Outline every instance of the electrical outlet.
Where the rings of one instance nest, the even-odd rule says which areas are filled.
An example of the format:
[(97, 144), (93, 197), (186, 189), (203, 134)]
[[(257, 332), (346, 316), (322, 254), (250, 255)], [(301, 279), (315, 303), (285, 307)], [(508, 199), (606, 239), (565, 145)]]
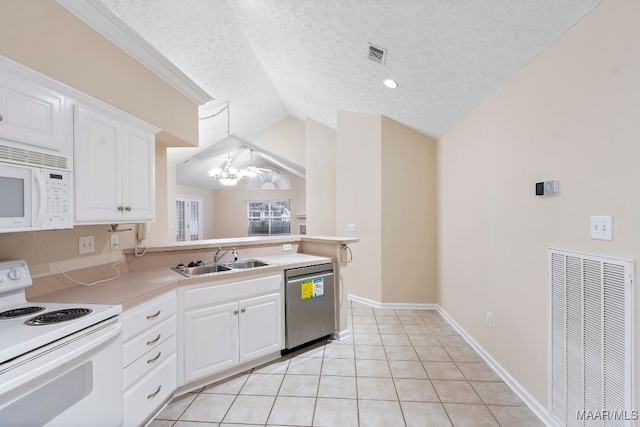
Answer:
[(347, 224), (347, 232), (355, 232), (355, 224)]
[(492, 314), (490, 312), (486, 312), (486, 326), (490, 328), (492, 327)]
[(111, 250), (118, 249), (119, 247), (119, 238), (117, 234), (116, 233), (112, 233), (110, 237), (111, 246)]
[(284, 251), (291, 251), (292, 249), (292, 245), (290, 244), (283, 244), (282, 249)]
[(95, 252), (95, 245), (94, 236), (80, 236), (79, 239), (79, 254), (86, 254)]

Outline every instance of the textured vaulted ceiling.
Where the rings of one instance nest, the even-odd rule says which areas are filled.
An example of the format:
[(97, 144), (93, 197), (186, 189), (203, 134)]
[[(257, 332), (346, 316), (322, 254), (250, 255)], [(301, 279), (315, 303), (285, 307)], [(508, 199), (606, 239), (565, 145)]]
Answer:
[[(101, 0), (113, 11), (216, 100), (200, 109), (203, 116), (216, 112), (231, 100), (231, 133), (244, 141), (256, 132), (289, 115), (304, 120), (306, 116), (335, 129), (337, 109), (382, 114), (433, 138), (438, 138), (597, 5), (599, 0), (204, 0)], [(220, 147), (210, 147), (226, 137), (227, 125), (224, 114), (201, 122), (200, 148), (169, 149), (169, 164), (176, 165), (199, 153), (196, 158), (206, 158), (206, 150), (220, 153)], [(385, 66), (369, 60), (366, 55), (369, 42), (388, 50)], [(380, 83), (385, 76), (398, 80), (399, 88), (390, 91)]]

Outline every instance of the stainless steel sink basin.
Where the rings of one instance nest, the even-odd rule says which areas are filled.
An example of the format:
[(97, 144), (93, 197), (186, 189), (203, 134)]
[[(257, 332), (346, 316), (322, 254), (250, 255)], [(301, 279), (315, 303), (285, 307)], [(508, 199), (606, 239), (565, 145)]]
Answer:
[(231, 268), (221, 264), (207, 264), (193, 267), (173, 267), (172, 269), (177, 272), (183, 275), (188, 277), (192, 276), (196, 276), (219, 272), (225, 271), (229, 271)]
[(184, 266), (172, 267), (171, 269), (185, 276), (189, 277), (205, 275), (213, 273), (222, 272), (232, 270), (240, 270), (260, 267), (272, 265), (268, 263), (253, 259), (246, 260), (243, 260), (231, 262), (217, 263), (212, 263), (188, 267)]
[(230, 262), (226, 262), (222, 264), (222, 265), (231, 269), (247, 269), (266, 266), (271, 265), (271, 264), (263, 262), (258, 260), (252, 259), (244, 260)]

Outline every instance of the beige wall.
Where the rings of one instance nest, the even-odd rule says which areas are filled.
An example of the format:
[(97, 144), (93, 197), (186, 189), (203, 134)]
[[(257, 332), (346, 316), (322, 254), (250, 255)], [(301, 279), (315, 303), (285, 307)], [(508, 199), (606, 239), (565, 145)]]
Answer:
[(359, 243), (353, 247), (353, 261), (342, 274), (350, 295), (385, 304), (412, 303), (410, 304), (436, 303), (436, 196), (435, 141), (383, 116), (371, 114), (339, 111), (337, 137), (337, 235), (352, 235), (346, 231), (347, 224), (355, 224), (354, 236), (359, 238)]
[[(381, 115), (338, 111), (337, 124), (337, 162), (336, 166), (337, 196), (337, 234), (359, 238), (359, 243), (353, 246), (353, 261), (343, 273), (343, 278), (349, 294), (380, 302), (382, 298), (381, 281), (382, 216), (381, 209), (382, 204), (381, 181)], [(347, 223), (355, 224), (356, 229), (355, 233), (346, 233)]]
[(168, 203), (166, 207), (168, 220), (168, 224), (166, 226), (166, 242), (173, 242), (177, 240), (175, 224), (176, 218), (176, 208), (175, 204), (176, 198), (176, 167), (167, 167), (167, 176), (166, 191)]
[(381, 303), (436, 303), (436, 170), (435, 160), (436, 156), (435, 141), (396, 122), (383, 116), (381, 121), (382, 191), (381, 219), (382, 225), (382, 290)]
[(134, 59), (85, 24), (53, 0), (21, 0), (17, 1), (2, 1), (0, 17), (0, 54), (76, 89), (162, 128), (166, 140), (173, 144), (198, 146), (198, 117), (197, 106)]
[(306, 162), (306, 222), (308, 234), (336, 236), (336, 165), (337, 157), (336, 148), (336, 131), (308, 118), (305, 122)]
[[(197, 106), (147, 69), (91, 29), (52, 0), (26, 0), (17, 2), (4, 1), (0, 15), (0, 39), (6, 41), (0, 44), (0, 54), (151, 123), (165, 130), (156, 136), (156, 222), (151, 225), (148, 243), (166, 242), (172, 233), (167, 232), (169, 222), (175, 221), (174, 197), (167, 188), (168, 176), (165, 145), (198, 145)], [(36, 277), (58, 272), (34, 238), (40, 240), (55, 262), (66, 271), (114, 262), (119, 259), (119, 252), (109, 249), (109, 225), (79, 226), (71, 230), (48, 231), (44, 232), (0, 234), (0, 259), (26, 259), (32, 274)], [(95, 236), (96, 253), (84, 255), (78, 255), (78, 236)], [(121, 248), (135, 247), (135, 226), (121, 226), (134, 229), (119, 234)]]
[(305, 122), (292, 116), (289, 116), (258, 132), (248, 138), (249, 142), (269, 152), (277, 155), (300, 166), (305, 167)]
[[(240, 182), (236, 186), (219, 189), (215, 191), (215, 210), (214, 219), (215, 238), (240, 237), (248, 235), (248, 218), (247, 205), (248, 201), (279, 200), (290, 199), (292, 216), (305, 207), (305, 184), (304, 180), (293, 175), (285, 173), (291, 184), (291, 190), (246, 190), (246, 182)], [(292, 234), (297, 234), (298, 226), (298, 219), (293, 216), (291, 222), (291, 228)], [(264, 167), (273, 167), (269, 164)]]
[(215, 239), (215, 191), (177, 185), (176, 188), (176, 196), (188, 196), (202, 198), (202, 220), (203, 233), (201, 237), (203, 239)]
[[(437, 142), (438, 179), (438, 238), (439, 304), (523, 386), (546, 408), (547, 402), (547, 296), (546, 257), (548, 246), (640, 260), (640, 203), (638, 184), (640, 180), (640, 120), (640, 4), (634, 0), (606, 0)], [(590, 240), (589, 215), (613, 215), (613, 241)], [(559, 178), (558, 197), (540, 198), (534, 196), (534, 182)], [(485, 327), (485, 314), (492, 311), (493, 328)]]

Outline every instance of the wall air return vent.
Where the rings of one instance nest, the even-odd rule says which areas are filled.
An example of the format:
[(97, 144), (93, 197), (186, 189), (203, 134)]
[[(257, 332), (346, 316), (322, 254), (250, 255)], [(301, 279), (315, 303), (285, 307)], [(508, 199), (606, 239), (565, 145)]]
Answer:
[(5, 161), (11, 163), (39, 167), (71, 171), (72, 167), (72, 163), (71, 159), (63, 156), (59, 156), (23, 149), (1, 145), (0, 146), (0, 161)]
[(632, 261), (585, 254), (555, 249), (548, 249), (549, 312), (549, 344), (550, 370), (549, 413), (562, 426), (632, 426), (634, 416), (632, 356), (633, 340), (633, 326)]
[(387, 50), (369, 43), (368, 48), (368, 58), (373, 61), (383, 65), (385, 64), (386, 58)]

